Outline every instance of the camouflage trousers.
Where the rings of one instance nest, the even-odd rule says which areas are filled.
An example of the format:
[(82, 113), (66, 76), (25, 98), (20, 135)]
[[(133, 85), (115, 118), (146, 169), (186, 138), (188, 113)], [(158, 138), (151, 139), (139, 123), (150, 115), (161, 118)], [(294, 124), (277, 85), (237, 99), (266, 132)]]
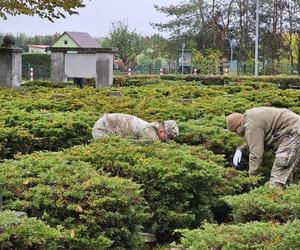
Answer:
[(298, 163), (300, 158), (300, 128), (293, 128), (288, 134), (284, 136), (276, 152), (275, 160), (271, 172), (271, 176), (269, 184), (270, 187), (279, 186), (281, 185), (284, 186), (291, 175), (293, 170)]

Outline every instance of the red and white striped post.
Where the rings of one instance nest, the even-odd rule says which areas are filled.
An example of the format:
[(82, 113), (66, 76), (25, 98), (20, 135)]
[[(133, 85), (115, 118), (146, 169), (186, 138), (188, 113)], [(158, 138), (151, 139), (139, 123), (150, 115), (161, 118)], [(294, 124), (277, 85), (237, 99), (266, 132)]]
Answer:
[(131, 68), (128, 68), (128, 76), (131, 76)]
[(160, 68), (160, 73), (158, 74), (163, 75), (163, 68)]
[(32, 66), (30, 69), (30, 81), (33, 81), (34, 79), (34, 74)]

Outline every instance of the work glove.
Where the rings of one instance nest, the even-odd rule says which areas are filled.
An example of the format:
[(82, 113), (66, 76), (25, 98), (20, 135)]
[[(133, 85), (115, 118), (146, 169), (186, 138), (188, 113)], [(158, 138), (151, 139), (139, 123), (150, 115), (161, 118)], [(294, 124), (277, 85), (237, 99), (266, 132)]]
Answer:
[(237, 168), (241, 167), (240, 166), (241, 161), (242, 157), (242, 151), (238, 149), (237, 149), (234, 155), (233, 160), (233, 165)]

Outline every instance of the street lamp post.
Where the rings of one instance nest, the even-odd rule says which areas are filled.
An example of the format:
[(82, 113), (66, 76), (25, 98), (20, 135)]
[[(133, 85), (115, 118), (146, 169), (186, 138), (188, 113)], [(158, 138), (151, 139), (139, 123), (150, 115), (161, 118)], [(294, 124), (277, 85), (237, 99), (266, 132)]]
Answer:
[(255, 44), (255, 76), (258, 77), (258, 52), (259, 36), (259, 0), (256, 0), (256, 27)]
[(232, 74), (233, 62), (233, 51), (236, 45), (236, 43), (235, 39), (231, 39), (233, 40), (230, 40), (230, 48), (231, 52), (230, 63), (230, 70)]
[(181, 62), (182, 70), (182, 74), (184, 74), (184, 54), (185, 44), (183, 41), (182, 46), (182, 58)]

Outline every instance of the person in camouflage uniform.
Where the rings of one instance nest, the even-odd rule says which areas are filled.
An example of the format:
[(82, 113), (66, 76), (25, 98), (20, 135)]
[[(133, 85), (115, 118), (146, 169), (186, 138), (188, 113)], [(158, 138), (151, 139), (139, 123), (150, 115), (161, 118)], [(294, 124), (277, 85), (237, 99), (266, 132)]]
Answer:
[(111, 114), (106, 114), (97, 121), (94, 126), (92, 132), (93, 138), (95, 139), (106, 136), (112, 135), (116, 135), (122, 137), (130, 137), (135, 139), (158, 140), (165, 142), (170, 140), (179, 134), (179, 129), (177, 124), (175, 121), (171, 120), (160, 122), (156, 122), (150, 123), (143, 120), (135, 116), (130, 115), (126, 114), (116, 113), (109, 113)]
[(231, 131), (236, 133), (241, 136), (245, 135), (246, 143), (237, 149), (233, 159), (233, 164), (237, 167), (241, 160), (243, 154), (249, 154), (249, 175), (256, 175), (262, 162), (265, 147), (271, 147), (275, 152), (275, 158), (271, 172), (269, 186), (273, 187), (277, 186), (283, 188), (285, 187), (287, 181), (296, 165), (298, 164), (300, 156), (300, 116), (286, 109), (267, 107), (258, 107), (247, 110), (244, 114), (237, 113), (231, 114), (226, 118), (227, 128)]

